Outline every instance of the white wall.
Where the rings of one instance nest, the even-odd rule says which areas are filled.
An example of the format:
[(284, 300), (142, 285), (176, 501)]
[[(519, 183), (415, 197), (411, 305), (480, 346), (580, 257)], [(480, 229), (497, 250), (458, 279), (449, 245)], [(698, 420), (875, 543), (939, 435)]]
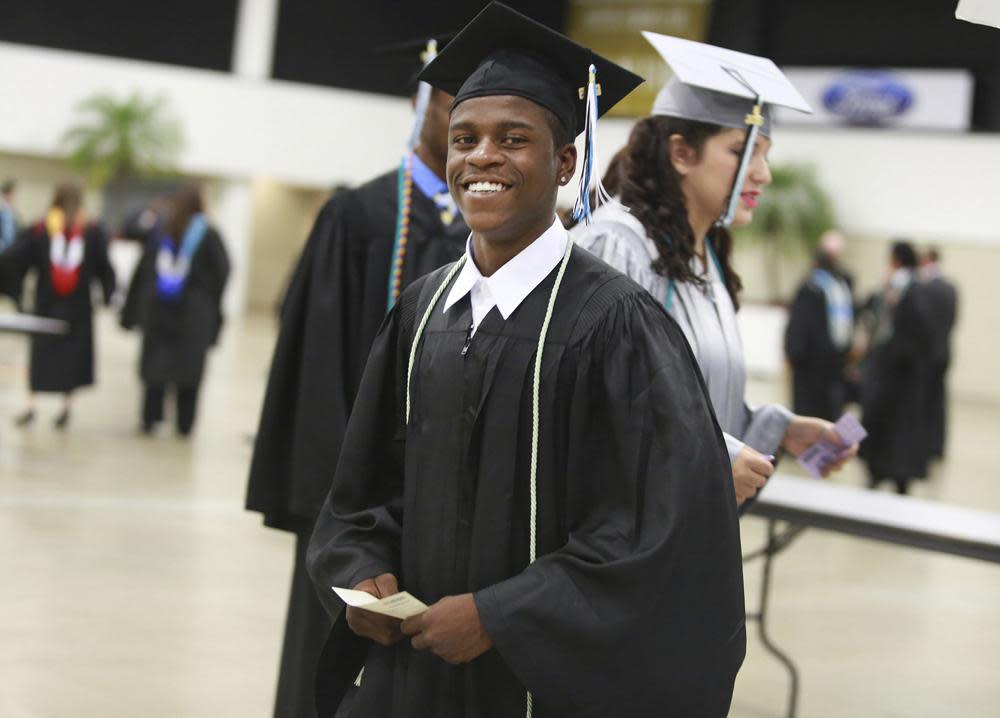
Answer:
[[(243, 80), (232, 75), (0, 43), (0, 97), (17, 99), (0, 103), (0, 152), (46, 156), (58, 155), (58, 139), (72, 119), (74, 104), (97, 91), (129, 92), (135, 90), (167, 96), (189, 140), (181, 158), (181, 169), (188, 173), (245, 178), (260, 175), (299, 186), (328, 187), (335, 182), (359, 182), (396, 163), (411, 120), (406, 100), (272, 81)], [(831, 191), (845, 229), (855, 234), (906, 235), (922, 240), (999, 242), (1000, 235), (994, 215), (996, 188), (1000, 186), (1000, 137), (995, 135), (927, 134), (854, 130), (778, 129), (771, 157), (775, 163), (802, 162), (817, 165), (821, 182)], [(626, 140), (632, 121), (607, 119), (600, 122), (600, 160), (603, 165)], [(568, 204), (573, 194), (567, 190), (563, 197)]]
[(298, 185), (327, 186), (340, 181), (354, 181), (372, 175), (372, 168), (395, 164), (409, 128), (410, 112), (407, 100), (274, 81), (241, 79), (228, 74), (0, 43), (0, 146), (0, 152), (47, 156), (59, 155), (59, 138), (75, 117), (74, 106), (86, 96), (109, 91), (121, 96), (137, 90), (151, 96), (164, 95), (188, 138), (179, 162), (185, 173), (248, 178), (259, 174)]

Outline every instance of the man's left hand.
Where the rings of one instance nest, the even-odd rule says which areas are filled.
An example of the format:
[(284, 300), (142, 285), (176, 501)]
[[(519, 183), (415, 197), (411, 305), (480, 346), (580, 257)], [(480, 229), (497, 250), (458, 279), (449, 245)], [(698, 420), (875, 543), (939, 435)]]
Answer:
[(428, 608), (425, 612), (402, 621), (401, 629), (404, 634), (412, 637), (412, 647), (417, 650), (430, 650), (451, 665), (467, 663), (490, 649), (493, 645), (481, 622), (472, 593), (445, 597)]

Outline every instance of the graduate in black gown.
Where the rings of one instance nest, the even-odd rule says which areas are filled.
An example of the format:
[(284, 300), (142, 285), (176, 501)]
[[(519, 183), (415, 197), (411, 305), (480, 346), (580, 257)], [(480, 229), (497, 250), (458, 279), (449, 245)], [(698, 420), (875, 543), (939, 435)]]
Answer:
[(65, 335), (32, 335), (29, 374), (30, 391), (26, 408), (17, 418), (18, 426), (30, 425), (35, 417), (35, 393), (55, 392), (63, 395), (63, 406), (55, 421), (56, 428), (65, 428), (70, 420), (73, 392), (95, 382), (92, 284), (99, 284), (105, 304), (109, 303), (116, 286), (115, 272), (108, 258), (108, 240), (104, 229), (98, 223), (88, 221), (82, 213), (81, 188), (68, 182), (57, 187), (52, 204), (45, 217), (22, 232), (18, 240), (0, 255), (0, 271), (6, 276), (11, 295), (20, 297), (24, 276), (33, 270), (36, 278), (33, 311), (38, 316), (64, 320), (70, 325)]
[(891, 274), (881, 293), (867, 304), (871, 338), (862, 369), (862, 422), (870, 434), (861, 446), (861, 454), (869, 469), (869, 488), (877, 488), (884, 480), (892, 480), (898, 494), (907, 494), (912, 479), (926, 478), (930, 454), (926, 416), (926, 396), (931, 334), (926, 305), (917, 274), (917, 255), (910, 242), (898, 241), (892, 245), (890, 260)]
[(845, 243), (842, 233), (833, 230), (823, 233), (814, 268), (799, 287), (790, 308), (784, 339), (785, 353), (792, 370), (793, 386), (793, 410), (796, 414), (819, 417), (832, 421), (839, 418), (848, 399), (846, 370), (849, 351), (852, 347), (854, 328), (853, 280), (843, 267), (841, 260)]
[(295, 269), (282, 305), (279, 335), (274, 352), (250, 470), (246, 507), (264, 514), (264, 525), (296, 533), (296, 550), (274, 715), (278, 718), (306, 718), (315, 715), (313, 694), (317, 662), (331, 625), (305, 570), (305, 554), (312, 526), (330, 486), (345, 429), (368, 353), (381, 323), (402, 289), (419, 277), (461, 256), (469, 231), (455, 207), (443, 178), (447, 148), (448, 94), (425, 85), (417, 90), (414, 136), (420, 140), (403, 157), (399, 166), (353, 190), (337, 192), (322, 208)]
[(196, 418), (197, 403), (209, 349), (216, 344), (223, 324), (222, 297), (230, 273), (230, 263), (221, 237), (205, 216), (201, 190), (195, 184), (180, 188), (168, 201), (163, 216), (154, 221), (144, 240), (143, 253), (132, 278), (121, 316), (121, 324), (125, 329), (141, 328), (143, 334), (139, 373), (144, 385), (140, 430), (149, 435), (163, 418), (166, 393), (171, 390), (175, 396), (177, 433), (182, 436), (190, 435)]
[[(736, 505), (726, 449), (694, 358), (679, 327), (643, 288), (571, 243), (554, 213), (558, 187), (570, 181), (577, 163), (573, 137), (585, 123), (580, 88), (594, 101), (598, 82), (602, 110), (610, 107), (642, 80), (501, 4), (493, 2), (424, 71), (425, 80), (456, 94), (450, 125), (448, 184), (473, 232), (462, 260), (412, 284), (402, 295), (377, 336), (350, 419), (332, 489), (314, 531), (307, 563), (334, 624), (331, 651), (340, 660), (322, 680), (330, 716), (363, 661), (364, 669), (350, 706), (339, 713), (357, 718), (446, 717), (726, 716), (745, 647), (743, 587)], [(430, 607), (403, 622), (343, 605), (330, 587), (351, 587), (382, 597), (405, 589)], [(588, 83), (588, 64), (596, 65), (596, 83)], [(588, 101), (588, 127), (598, 107)]]
[(920, 272), (922, 281), (920, 290), (924, 298), (930, 336), (925, 414), (927, 425), (929, 447), (931, 458), (942, 459), (945, 454), (947, 431), (947, 402), (946, 377), (951, 361), (951, 335), (957, 319), (958, 309), (958, 292), (954, 284), (941, 273), (939, 252), (932, 247), (922, 255)]

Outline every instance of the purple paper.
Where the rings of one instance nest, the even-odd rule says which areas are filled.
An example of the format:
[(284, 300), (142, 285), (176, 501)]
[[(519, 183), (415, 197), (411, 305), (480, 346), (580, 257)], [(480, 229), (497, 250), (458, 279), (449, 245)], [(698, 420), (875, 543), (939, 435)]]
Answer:
[(820, 439), (806, 449), (798, 458), (799, 464), (813, 477), (820, 478), (828, 466), (839, 461), (850, 447), (858, 443), (867, 436), (867, 432), (853, 415), (845, 413), (835, 424), (833, 428), (844, 444), (839, 446), (826, 439)]

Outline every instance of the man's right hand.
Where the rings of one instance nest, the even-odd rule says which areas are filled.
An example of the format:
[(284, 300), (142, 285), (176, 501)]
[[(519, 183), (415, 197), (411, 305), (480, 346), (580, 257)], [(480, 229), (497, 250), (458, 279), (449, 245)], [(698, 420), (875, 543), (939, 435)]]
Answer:
[(766, 457), (748, 446), (744, 446), (733, 463), (732, 469), (734, 486), (738, 505), (742, 505), (745, 501), (751, 498), (765, 485), (766, 481), (774, 472), (774, 466)]
[[(403, 635), (400, 629), (401, 620), (350, 606), (346, 609), (346, 617), (349, 626), (354, 633), (362, 637), (368, 638), (384, 646), (389, 646), (402, 639)], [(362, 581), (355, 586), (353, 590), (364, 591), (378, 598), (383, 598), (399, 592), (397, 578), (392, 574), (386, 573), (379, 576)]]

